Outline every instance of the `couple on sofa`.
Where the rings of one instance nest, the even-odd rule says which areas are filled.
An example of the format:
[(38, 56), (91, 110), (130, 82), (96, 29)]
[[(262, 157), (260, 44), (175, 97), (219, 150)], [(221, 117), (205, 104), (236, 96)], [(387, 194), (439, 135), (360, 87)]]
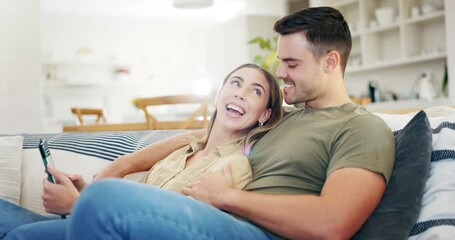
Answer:
[[(279, 35), (277, 55), (281, 63), (276, 73), (284, 82), (285, 101), (289, 104), (305, 104), (305, 108), (292, 110), (281, 122), (281, 96), (275, 81), (267, 72), (252, 65), (243, 65), (228, 75), (218, 96), (215, 114), (203, 142), (195, 142), (188, 136), (201, 136), (201, 130), (169, 138), (132, 154), (121, 157), (95, 176), (95, 182), (83, 190), (71, 211), (71, 216), (64, 220), (48, 220), (20, 226), (7, 235), (7, 239), (36, 238), (42, 237), (60, 239), (66, 236), (76, 239), (95, 239), (108, 235), (115, 239), (171, 238), (176, 239), (224, 238), (237, 239), (312, 238), (347, 239), (354, 235), (378, 205), (391, 174), (395, 156), (395, 140), (390, 130), (383, 121), (350, 101), (343, 80), (344, 73), (352, 43), (348, 25), (339, 11), (328, 7), (302, 9), (279, 20), (273, 28)], [(44, 197), (47, 190), (64, 185), (73, 185), (74, 195), (78, 195), (77, 186), (81, 185), (78, 177), (65, 175), (51, 168), (50, 172), (60, 180), (59, 184), (44, 183)], [(181, 192), (182, 194), (125, 180), (99, 180), (108, 177), (118, 177), (149, 169), (149, 173), (143, 181), (161, 187)], [(190, 168), (194, 173), (185, 174)]]

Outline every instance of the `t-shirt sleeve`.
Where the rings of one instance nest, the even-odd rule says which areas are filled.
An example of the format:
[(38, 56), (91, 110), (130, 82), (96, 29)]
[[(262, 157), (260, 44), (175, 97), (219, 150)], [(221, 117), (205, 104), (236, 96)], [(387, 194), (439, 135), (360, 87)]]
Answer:
[(332, 141), (331, 148), (331, 160), (327, 172), (327, 176), (337, 169), (350, 167), (363, 168), (383, 175), (388, 184), (393, 168), (395, 157), (395, 139), (389, 127), (379, 118), (373, 115), (368, 114), (356, 117), (350, 121), (340, 130), (336, 132)]

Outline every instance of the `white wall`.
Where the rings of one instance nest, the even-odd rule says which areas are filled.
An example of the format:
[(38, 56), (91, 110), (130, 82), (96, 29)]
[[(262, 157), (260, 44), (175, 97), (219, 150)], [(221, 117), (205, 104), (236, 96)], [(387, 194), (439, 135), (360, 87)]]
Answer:
[[(131, 67), (131, 80), (135, 82), (151, 82), (155, 83), (174, 82), (191, 72), (191, 61), (192, 57), (189, 53), (193, 47), (188, 38), (191, 29), (196, 29), (198, 22), (168, 22), (151, 19), (119, 18), (111, 17), (46, 14), (42, 18), (42, 45), (43, 61), (49, 60), (58, 62), (73, 61), (78, 61), (77, 51), (82, 48), (91, 49), (89, 61), (116, 65), (121, 64)], [(188, 87), (167, 84), (156, 84), (155, 92), (177, 92)]]
[(38, 1), (20, 0), (0, 0), (0, 43), (0, 134), (28, 133), (40, 132), (42, 128), (42, 93), (40, 59), (40, 38), (39, 25), (40, 17)]

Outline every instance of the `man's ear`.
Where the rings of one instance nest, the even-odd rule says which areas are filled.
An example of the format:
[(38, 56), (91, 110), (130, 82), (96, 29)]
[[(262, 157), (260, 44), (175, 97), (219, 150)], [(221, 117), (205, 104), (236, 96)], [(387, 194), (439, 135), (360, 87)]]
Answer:
[(259, 122), (263, 123), (267, 121), (270, 117), (272, 112), (272, 110), (273, 109), (269, 108), (266, 110), (265, 111), (263, 114), (262, 113), (258, 121)]
[(326, 65), (325, 70), (326, 72), (330, 72), (334, 71), (334, 70), (340, 62), (340, 56), (338, 52), (336, 51), (330, 51), (326, 56)]

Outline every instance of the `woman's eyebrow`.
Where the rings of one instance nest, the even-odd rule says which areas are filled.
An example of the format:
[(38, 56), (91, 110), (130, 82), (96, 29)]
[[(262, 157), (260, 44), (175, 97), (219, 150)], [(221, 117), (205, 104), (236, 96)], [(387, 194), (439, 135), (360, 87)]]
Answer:
[[(251, 84), (260, 88), (265, 92), (265, 87), (263, 86), (259, 83), (253, 83)], [(238, 76), (233, 76), (229, 79), (237, 79), (241, 81), (242, 82), (244, 82), (244, 79), (242, 77)]]
[(264, 86), (260, 85), (262, 84), (256, 83), (251, 84), (260, 88), (265, 92), (265, 90)]
[(233, 76), (229, 79), (234, 79), (234, 78), (239, 80), (243, 82), (244, 82), (244, 79), (242, 77), (238, 76)]

